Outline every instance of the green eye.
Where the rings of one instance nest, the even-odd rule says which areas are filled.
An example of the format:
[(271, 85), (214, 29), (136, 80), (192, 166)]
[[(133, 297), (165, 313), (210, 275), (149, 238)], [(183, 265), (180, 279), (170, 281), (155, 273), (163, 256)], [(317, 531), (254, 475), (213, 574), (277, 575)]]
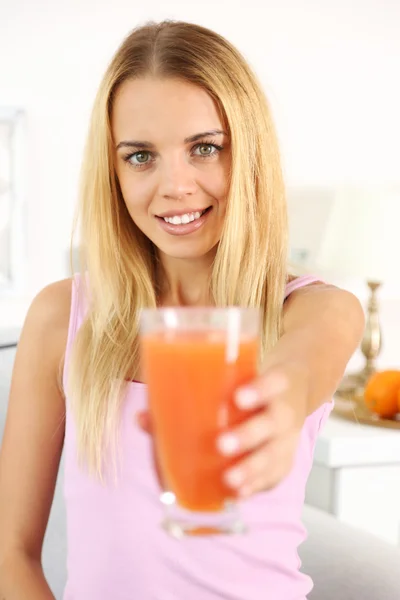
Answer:
[(199, 146), (199, 152), (201, 155), (206, 156), (212, 154), (213, 146), (209, 144), (203, 144)]
[(204, 158), (209, 158), (216, 157), (223, 148), (223, 147), (218, 145), (214, 143), (198, 143), (192, 150), (193, 154), (199, 157)]
[(133, 154), (131, 158), (134, 159), (134, 164), (142, 164), (147, 162), (149, 158), (149, 152), (144, 151), (140, 151)]

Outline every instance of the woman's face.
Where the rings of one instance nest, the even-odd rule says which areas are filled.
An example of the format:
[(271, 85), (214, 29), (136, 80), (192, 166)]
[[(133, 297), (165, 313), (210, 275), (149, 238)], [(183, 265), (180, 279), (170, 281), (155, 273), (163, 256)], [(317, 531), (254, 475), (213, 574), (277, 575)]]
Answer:
[(112, 117), (112, 129), (115, 152), (115, 167), (125, 203), (132, 219), (142, 232), (167, 256), (178, 258), (199, 258), (208, 254), (219, 243), (224, 220), (229, 182), (230, 153), (228, 136), (214, 101), (202, 88), (178, 79), (164, 79), (144, 78), (127, 81), (119, 88), (114, 103)]

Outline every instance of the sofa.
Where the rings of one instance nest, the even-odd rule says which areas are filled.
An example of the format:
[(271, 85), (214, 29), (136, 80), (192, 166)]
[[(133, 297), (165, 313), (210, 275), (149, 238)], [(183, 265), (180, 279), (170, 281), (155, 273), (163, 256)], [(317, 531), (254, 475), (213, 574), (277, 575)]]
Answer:
[[(369, 534), (359, 531), (339, 522), (332, 516), (306, 505), (303, 514), (303, 519), (308, 531), (308, 540), (299, 548), (303, 571), (311, 575), (314, 581), (314, 589), (309, 596), (309, 600), (400, 600), (400, 550)], [(65, 511), (62, 490), (63, 468), (62, 461), (43, 549), (43, 563), (46, 576), (57, 600), (61, 600), (66, 576), (66, 556)], [(11, 373), (17, 338), (17, 332), (0, 333), (0, 443), (4, 426)]]

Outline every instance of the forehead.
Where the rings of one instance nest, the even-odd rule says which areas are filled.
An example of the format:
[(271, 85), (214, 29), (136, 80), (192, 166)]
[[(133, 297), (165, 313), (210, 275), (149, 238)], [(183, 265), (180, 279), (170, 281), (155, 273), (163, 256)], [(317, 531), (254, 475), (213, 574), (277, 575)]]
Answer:
[(112, 126), (114, 139), (117, 143), (120, 138), (131, 134), (137, 139), (155, 139), (163, 136), (184, 138), (199, 132), (222, 127), (222, 120), (215, 102), (205, 90), (191, 83), (177, 79), (166, 79), (145, 78), (125, 81), (116, 93), (112, 114)]

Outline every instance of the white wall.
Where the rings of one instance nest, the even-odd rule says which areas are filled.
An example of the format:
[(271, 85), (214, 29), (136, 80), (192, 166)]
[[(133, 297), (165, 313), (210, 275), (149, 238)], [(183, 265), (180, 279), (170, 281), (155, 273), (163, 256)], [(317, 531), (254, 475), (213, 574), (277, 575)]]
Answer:
[(149, 19), (176, 18), (192, 21), (211, 27), (225, 35), (239, 47), (257, 71), (272, 104), (280, 137), (287, 180), (290, 185), (334, 186), (345, 181), (399, 181), (400, 97), (399, 79), (400, 63), (400, 2), (396, 0), (262, 0), (203, 0), (196, 2), (185, 0), (159, 0), (141, 3), (124, 0), (15, 0), (0, 3), (0, 104), (21, 107), (26, 111), (26, 208), (27, 238), (26, 243), (27, 277), (25, 293), (16, 299), (0, 299), (0, 323), (19, 322), (33, 293), (50, 281), (65, 275), (65, 262), (77, 189), (78, 172), (90, 109), (99, 80), (114, 50), (131, 28)]

